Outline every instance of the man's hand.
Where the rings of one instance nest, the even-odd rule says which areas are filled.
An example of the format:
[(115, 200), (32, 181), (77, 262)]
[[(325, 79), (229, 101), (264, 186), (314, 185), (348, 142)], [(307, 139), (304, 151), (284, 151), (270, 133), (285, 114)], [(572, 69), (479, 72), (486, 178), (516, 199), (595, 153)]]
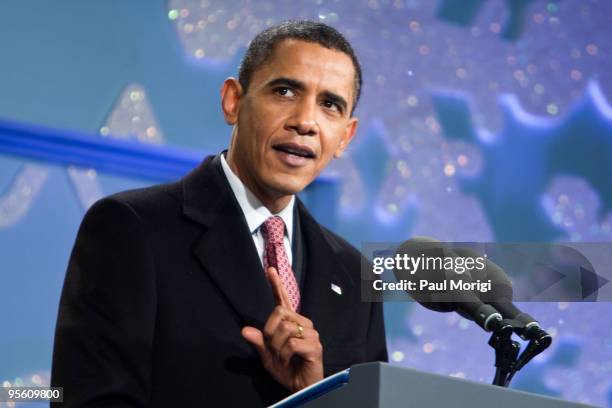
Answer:
[(243, 337), (256, 347), (260, 355), (263, 365), (273, 378), (292, 392), (297, 391), (323, 379), (323, 350), (318, 333), (309, 319), (291, 310), (288, 296), (275, 268), (269, 267), (266, 274), (273, 290), (276, 302), (276, 306), (266, 322), (263, 332), (253, 327), (246, 326), (242, 330)]

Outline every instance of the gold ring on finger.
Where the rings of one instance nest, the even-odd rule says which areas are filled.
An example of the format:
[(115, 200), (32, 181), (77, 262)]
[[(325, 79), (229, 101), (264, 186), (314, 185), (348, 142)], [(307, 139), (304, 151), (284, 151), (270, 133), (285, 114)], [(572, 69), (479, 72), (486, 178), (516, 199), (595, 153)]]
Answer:
[(297, 325), (297, 332), (294, 336), (294, 337), (302, 339), (303, 337), (303, 335), (304, 327), (298, 323), (296, 323)]

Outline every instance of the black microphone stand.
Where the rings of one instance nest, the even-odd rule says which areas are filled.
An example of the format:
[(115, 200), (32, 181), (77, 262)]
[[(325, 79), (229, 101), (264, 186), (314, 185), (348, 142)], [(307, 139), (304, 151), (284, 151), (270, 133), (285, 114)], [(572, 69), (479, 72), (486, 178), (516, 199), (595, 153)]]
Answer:
[[(504, 387), (508, 387), (515, 374), (532, 359), (550, 346), (552, 339), (550, 335), (540, 328), (537, 323), (531, 323), (524, 325), (519, 321), (511, 319), (496, 319), (492, 324), (492, 334), (488, 344), (495, 350), (495, 361), (496, 373), (492, 384)], [(512, 333), (516, 333), (526, 340), (529, 340), (529, 343), (519, 357), (520, 345), (517, 341), (512, 340)]]
[(514, 371), (515, 366), (520, 348), (520, 344), (516, 341), (512, 340), (512, 335), (515, 328), (505, 319), (503, 320), (497, 320), (490, 339), (488, 343), (495, 351), (495, 361), (496, 373), (493, 381), (493, 385), (507, 387), (509, 383), (507, 380)]
[[(529, 343), (513, 366), (506, 380), (506, 386), (508, 386), (514, 375), (518, 371), (529, 362), (529, 361), (549, 347), (552, 342), (552, 338), (548, 333), (541, 329), (537, 323), (532, 322), (526, 325), (519, 324), (521, 327), (515, 327), (515, 332), (521, 336), (524, 340), (529, 340)], [(513, 322), (517, 322), (514, 319)]]

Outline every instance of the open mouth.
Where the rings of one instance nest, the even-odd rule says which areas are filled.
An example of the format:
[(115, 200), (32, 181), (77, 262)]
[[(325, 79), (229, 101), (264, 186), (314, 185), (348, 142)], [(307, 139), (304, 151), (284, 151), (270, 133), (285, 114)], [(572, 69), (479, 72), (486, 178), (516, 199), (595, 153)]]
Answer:
[(274, 144), (273, 149), (282, 152), (296, 156), (305, 158), (310, 159), (315, 158), (315, 154), (309, 147), (305, 146), (301, 146), (296, 144), (290, 143), (285, 143), (281, 144), (275, 145)]

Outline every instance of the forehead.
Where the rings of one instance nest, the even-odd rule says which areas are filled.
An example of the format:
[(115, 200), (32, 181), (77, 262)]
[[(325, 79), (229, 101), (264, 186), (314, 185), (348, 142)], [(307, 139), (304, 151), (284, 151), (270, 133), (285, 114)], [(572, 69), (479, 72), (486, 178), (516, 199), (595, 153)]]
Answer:
[(287, 77), (304, 82), (307, 87), (315, 87), (319, 91), (329, 91), (345, 97), (348, 101), (352, 101), (354, 90), (355, 70), (351, 58), (343, 52), (326, 48), (318, 44), (294, 39), (286, 39), (277, 43), (272, 54), (266, 63), (254, 72), (251, 82), (251, 86), (261, 86), (273, 79), (280, 77)]

